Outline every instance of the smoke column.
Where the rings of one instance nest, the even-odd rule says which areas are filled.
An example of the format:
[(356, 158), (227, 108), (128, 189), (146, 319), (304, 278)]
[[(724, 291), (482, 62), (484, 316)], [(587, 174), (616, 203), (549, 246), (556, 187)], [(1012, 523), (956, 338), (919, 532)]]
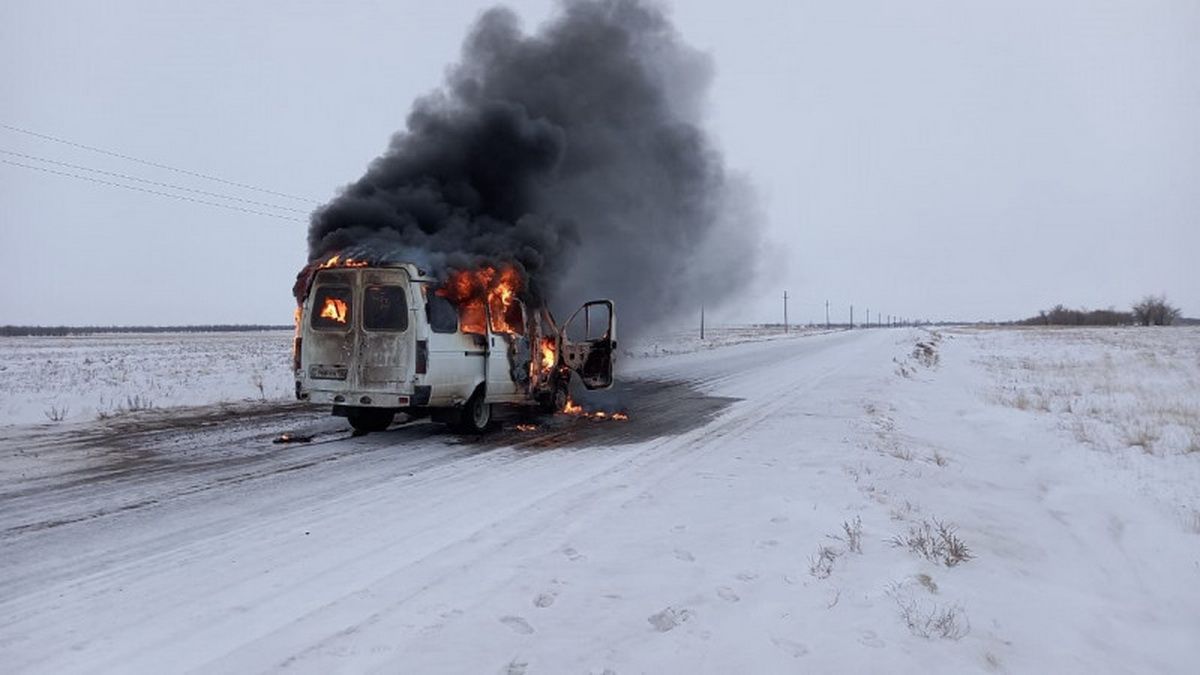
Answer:
[(515, 264), (526, 279), (525, 299), (564, 311), (589, 298), (606, 297), (616, 300), (622, 335), (628, 336), (680, 313), (731, 301), (754, 279), (760, 220), (747, 187), (724, 169), (722, 158), (700, 127), (705, 95), (713, 73), (710, 59), (682, 42), (662, 9), (639, 0), (566, 0), (537, 32), (526, 35), (512, 11), (499, 7), (482, 14), (464, 42), (460, 63), (452, 67), (442, 88), (416, 101), (405, 125), (365, 175), (313, 214), (308, 239), (311, 262), (338, 253), (366, 259), (416, 261), (438, 273), (488, 264)]

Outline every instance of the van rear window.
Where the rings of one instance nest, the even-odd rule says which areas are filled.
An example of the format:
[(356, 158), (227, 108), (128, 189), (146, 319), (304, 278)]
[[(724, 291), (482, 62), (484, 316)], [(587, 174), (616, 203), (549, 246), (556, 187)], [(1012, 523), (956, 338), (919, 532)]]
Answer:
[(363, 320), (363, 328), (367, 330), (403, 332), (408, 328), (408, 311), (405, 291), (403, 287), (397, 286), (372, 285), (366, 287), (364, 295)]
[(312, 304), (311, 325), (314, 329), (323, 330), (345, 330), (351, 325), (352, 317), (352, 289), (347, 286), (321, 286), (316, 290)]

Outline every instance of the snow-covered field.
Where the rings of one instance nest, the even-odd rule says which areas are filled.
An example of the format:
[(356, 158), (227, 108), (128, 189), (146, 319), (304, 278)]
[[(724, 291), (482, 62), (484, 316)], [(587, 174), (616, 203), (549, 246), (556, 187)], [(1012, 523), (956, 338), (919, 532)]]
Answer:
[[(619, 398), (632, 415), (628, 423), (562, 417), (526, 434), (507, 427), (484, 439), (465, 439), (423, 422), (357, 438), (324, 413), (270, 399), (202, 409), (156, 410), (7, 427), (0, 454), (0, 661), (8, 672), (480, 672), (484, 673), (797, 672), (1193, 672), (1200, 647), (1200, 452), (1195, 451), (1200, 333), (1193, 329), (1099, 331), (878, 329), (781, 337), (729, 329), (715, 349), (669, 337), (627, 345)], [(271, 445), (276, 433), (299, 429), (316, 434), (310, 445)], [(222, 381), (248, 376), (246, 361)]]
[(0, 338), (0, 424), (86, 420), (136, 410), (249, 399), (279, 399), (293, 396), (293, 378), (289, 369), (292, 331), (272, 331), (243, 333), (109, 334), (87, 336)]

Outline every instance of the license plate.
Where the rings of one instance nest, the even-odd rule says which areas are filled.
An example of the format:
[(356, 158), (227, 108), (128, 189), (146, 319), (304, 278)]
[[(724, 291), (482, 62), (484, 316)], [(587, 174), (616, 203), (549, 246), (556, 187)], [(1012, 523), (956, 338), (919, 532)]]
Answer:
[(314, 365), (310, 367), (310, 376), (314, 379), (322, 379), (345, 380), (348, 375), (348, 367), (342, 366)]

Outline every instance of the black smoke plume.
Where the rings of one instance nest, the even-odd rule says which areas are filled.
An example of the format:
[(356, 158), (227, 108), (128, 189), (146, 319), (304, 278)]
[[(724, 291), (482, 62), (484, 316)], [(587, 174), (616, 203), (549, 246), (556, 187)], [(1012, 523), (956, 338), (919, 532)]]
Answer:
[(721, 156), (700, 127), (705, 95), (713, 73), (709, 57), (683, 44), (663, 10), (640, 0), (566, 0), (536, 33), (524, 34), (513, 12), (499, 7), (483, 13), (465, 41), (460, 62), (449, 70), (444, 88), (416, 101), (405, 126), (363, 176), (313, 215), (308, 239), (311, 262), (336, 254), (375, 260), (415, 261), (439, 273), (486, 264), (513, 264), (525, 275), (525, 299), (563, 309), (594, 296), (615, 299), (623, 335), (679, 314), (734, 299), (754, 276), (759, 222), (744, 184), (727, 174)]

